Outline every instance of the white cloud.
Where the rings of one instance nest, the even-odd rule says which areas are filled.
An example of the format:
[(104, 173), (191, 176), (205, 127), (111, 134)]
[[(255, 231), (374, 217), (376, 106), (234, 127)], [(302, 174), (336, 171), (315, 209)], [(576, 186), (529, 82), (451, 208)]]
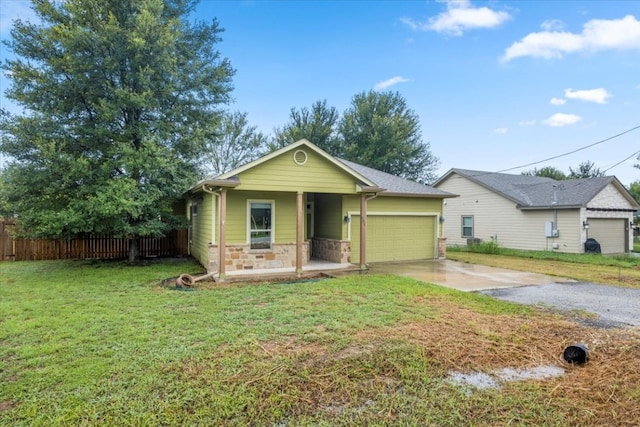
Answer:
[(566, 104), (566, 99), (561, 98), (557, 98), (553, 97), (555, 98), (551, 98), (550, 103), (551, 105), (555, 105), (557, 106)]
[(533, 119), (534, 120), (520, 121), (518, 124), (521, 126), (532, 126), (536, 124), (537, 122), (537, 120)]
[(408, 18), (401, 19), (402, 22), (413, 30), (432, 31), (449, 34), (456, 36), (461, 36), (467, 30), (483, 28), (493, 28), (498, 26), (512, 17), (508, 12), (494, 10), (487, 7), (473, 7), (469, 0), (446, 0), (439, 2), (447, 4), (447, 10), (434, 17), (429, 18), (426, 22), (418, 22)]
[(411, 81), (411, 79), (405, 78), (401, 76), (396, 76), (381, 82), (375, 84), (373, 89), (377, 91), (383, 90), (387, 88), (397, 84)]
[(596, 88), (598, 89), (584, 90), (579, 90), (565, 89), (565, 97), (571, 99), (576, 99), (588, 102), (593, 102), (601, 104), (605, 104), (607, 102), (607, 98), (613, 96), (607, 92), (605, 88)]
[(563, 30), (565, 26), (564, 22), (561, 21), (556, 19), (551, 19), (553, 20), (548, 20), (544, 21), (541, 25), (541, 29), (548, 32), (551, 31), (561, 31)]
[(541, 32), (531, 33), (508, 47), (501, 59), (506, 62), (515, 58), (529, 56), (547, 59), (560, 58), (566, 54), (583, 51), (593, 52), (614, 49), (621, 50), (640, 49), (640, 22), (633, 15), (628, 15), (621, 19), (606, 20), (596, 19), (586, 22), (581, 33), (573, 33), (555, 30), (545, 30)]
[(508, 133), (508, 128), (504, 127), (500, 128), (498, 128), (494, 129), (494, 133), (502, 135), (504, 135)]
[(573, 114), (556, 113), (547, 119), (542, 122), (548, 126), (555, 127), (562, 127), (567, 125), (571, 125), (576, 123), (582, 119), (580, 116)]
[(30, 6), (30, 2), (22, 1), (2, 1), (2, 6), (0, 9), (0, 34), (4, 35), (9, 33), (10, 30), (13, 26), (13, 21), (17, 19), (34, 23), (37, 22), (36, 16)]

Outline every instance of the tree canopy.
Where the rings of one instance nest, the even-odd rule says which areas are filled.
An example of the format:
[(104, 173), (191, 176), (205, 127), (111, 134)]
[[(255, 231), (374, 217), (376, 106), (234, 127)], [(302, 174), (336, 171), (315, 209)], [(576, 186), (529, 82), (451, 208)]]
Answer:
[(535, 176), (551, 178), (557, 180), (563, 180), (567, 179), (565, 173), (554, 167), (550, 166), (546, 166), (539, 169), (535, 168), (529, 171), (522, 172), (522, 175), (531, 176)]
[(543, 167), (539, 169), (535, 168), (531, 170), (523, 172), (521, 175), (546, 177), (558, 180), (575, 179), (586, 178), (601, 177), (606, 174), (596, 167), (594, 163), (590, 161), (586, 161), (579, 164), (576, 169), (569, 167), (569, 174), (566, 174), (560, 170), (552, 166)]
[(289, 122), (281, 129), (275, 129), (275, 135), (274, 140), (270, 146), (272, 151), (290, 144), (299, 140), (305, 138), (329, 153), (333, 155), (339, 155), (340, 144), (336, 129), (340, 115), (336, 107), (328, 106), (326, 100), (314, 102), (310, 109), (303, 107), (301, 109), (291, 108), (289, 118)]
[(629, 186), (629, 191), (634, 198), (639, 204), (640, 202), (640, 180), (639, 180), (632, 182)]
[(261, 156), (265, 150), (268, 143), (268, 137), (257, 130), (256, 126), (248, 125), (247, 113), (235, 112), (226, 112), (223, 117), (220, 125), (214, 127), (212, 134), (206, 137), (205, 145), (204, 162), (206, 169), (206, 173), (218, 175), (247, 163)]
[(595, 177), (601, 177), (605, 175), (599, 168), (595, 167), (594, 163), (590, 161), (587, 161), (580, 163), (576, 169), (569, 167), (569, 172), (568, 179), (590, 178)]
[(194, 0), (71, 0), (65, 1), (37, 0), (33, 7), (40, 24), (15, 20), (7, 45), (17, 58), (5, 61), (2, 67), (13, 82), (5, 95), (24, 108), (23, 113), (13, 114), (4, 111), (0, 120), (0, 130), (3, 134), (0, 149), (13, 159), (5, 170), (3, 192), (10, 210), (18, 215), (23, 232), (38, 237), (65, 238), (87, 233), (132, 237), (130, 259), (137, 257), (137, 236), (159, 235), (175, 226), (178, 217), (172, 214), (172, 204), (199, 174), (197, 159), (203, 152), (203, 125), (217, 121), (220, 106), (229, 102), (233, 67), (215, 48), (222, 30), (216, 21), (191, 23), (187, 17), (196, 5)]
[(422, 135), (418, 116), (408, 107), (405, 99), (397, 92), (382, 92), (370, 91), (357, 94), (352, 98), (351, 106), (344, 113), (338, 127), (341, 139), (340, 154), (346, 159), (401, 177), (427, 183), (436, 179), (435, 173), (440, 162), (430, 151), (430, 144), (422, 142)]

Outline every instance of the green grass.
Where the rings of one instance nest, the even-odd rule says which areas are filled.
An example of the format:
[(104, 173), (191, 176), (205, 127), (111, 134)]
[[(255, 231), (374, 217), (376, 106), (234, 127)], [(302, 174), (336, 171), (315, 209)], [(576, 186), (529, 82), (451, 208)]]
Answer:
[[(500, 247), (493, 242), (487, 242), (476, 245), (466, 246), (450, 246), (446, 249), (451, 252), (463, 252), (480, 253), (516, 257), (525, 259), (558, 261), (592, 265), (615, 266), (625, 268), (640, 266), (640, 258), (632, 255), (624, 255), (604, 256), (600, 254), (579, 254), (565, 253), (553, 251), (535, 251), (511, 249)], [(634, 241), (634, 247), (638, 246)]]
[[(531, 424), (564, 425), (564, 413), (548, 401), (548, 390), (529, 384), (514, 386), (517, 392), (488, 391), (469, 395), (443, 380), (448, 368), (447, 361), (435, 356), (439, 343), (417, 346), (412, 335), (395, 337), (391, 332), (415, 323), (426, 332), (444, 327), (461, 329), (441, 317), (460, 307), (461, 328), (483, 328), (484, 320), (470, 320), (469, 315), (513, 319), (529, 324), (535, 316), (531, 308), (499, 301), (480, 295), (458, 292), (399, 277), (358, 275), (335, 279), (291, 283), (212, 285), (206, 288), (181, 291), (158, 285), (162, 279), (199, 271), (199, 267), (187, 261), (180, 263), (162, 261), (138, 267), (115, 263), (61, 261), (0, 263), (0, 426), (125, 425), (480, 425)], [(502, 340), (493, 330), (489, 349), (512, 348), (515, 344), (512, 338)], [(462, 338), (457, 352), (465, 352), (468, 344), (478, 352), (478, 346)], [(472, 334), (462, 331), (463, 337), (485, 339), (486, 333)]]

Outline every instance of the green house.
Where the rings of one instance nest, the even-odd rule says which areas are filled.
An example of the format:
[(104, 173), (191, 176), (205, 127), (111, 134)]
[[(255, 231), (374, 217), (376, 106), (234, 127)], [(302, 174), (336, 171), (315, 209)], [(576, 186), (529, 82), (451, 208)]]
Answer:
[(441, 236), (443, 200), (454, 195), (438, 189), (401, 178), (348, 161), (333, 157), (307, 140), (303, 139), (229, 172), (197, 183), (187, 193), (187, 214), (190, 221), (190, 253), (204, 265), (211, 274), (217, 272), (222, 279), (227, 273), (250, 270), (287, 269), (300, 273), (311, 260), (321, 260), (327, 263), (354, 264), (364, 269), (368, 263), (392, 261), (432, 259), (444, 256), (444, 240)]

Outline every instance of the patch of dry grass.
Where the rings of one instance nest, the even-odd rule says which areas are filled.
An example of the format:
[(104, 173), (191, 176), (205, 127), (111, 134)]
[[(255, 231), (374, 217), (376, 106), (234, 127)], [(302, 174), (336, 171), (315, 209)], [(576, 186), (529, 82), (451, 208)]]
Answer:
[[(221, 380), (229, 387), (257, 397), (258, 404), (247, 408), (247, 420), (255, 420), (261, 411), (273, 410), (273, 405), (282, 405), (282, 413), (303, 424), (310, 420), (336, 416), (336, 424), (345, 426), (345, 419), (385, 425), (412, 420), (421, 410), (418, 404), (414, 413), (405, 405), (413, 399), (433, 399), (434, 412), (427, 411), (426, 425), (455, 425), (456, 421), (479, 426), (506, 425), (514, 422), (529, 425), (601, 425), (640, 426), (640, 414), (637, 410), (640, 394), (640, 331), (636, 329), (603, 330), (586, 327), (542, 311), (535, 315), (482, 314), (443, 298), (416, 298), (416, 303), (428, 305), (439, 313), (434, 319), (415, 321), (384, 328), (368, 328), (355, 332), (350, 343), (338, 349), (328, 343), (308, 342), (293, 335), (270, 341), (256, 341), (254, 346), (245, 348), (243, 358), (254, 361), (230, 377), (211, 379), (224, 369), (213, 359), (207, 362), (193, 361), (181, 364), (182, 375), (205, 381), (202, 386), (210, 386)], [(490, 372), (503, 368), (531, 368), (550, 365), (565, 368), (565, 375), (557, 378), (506, 383), (499, 389), (466, 394), (445, 381), (448, 372)], [(561, 358), (565, 347), (577, 342), (585, 343), (590, 350), (590, 361), (582, 366), (568, 364)], [(445, 410), (455, 411), (455, 418), (443, 416)], [(437, 391), (437, 397), (428, 395), (424, 387)], [(412, 363), (419, 367), (418, 371), (411, 369)]]

